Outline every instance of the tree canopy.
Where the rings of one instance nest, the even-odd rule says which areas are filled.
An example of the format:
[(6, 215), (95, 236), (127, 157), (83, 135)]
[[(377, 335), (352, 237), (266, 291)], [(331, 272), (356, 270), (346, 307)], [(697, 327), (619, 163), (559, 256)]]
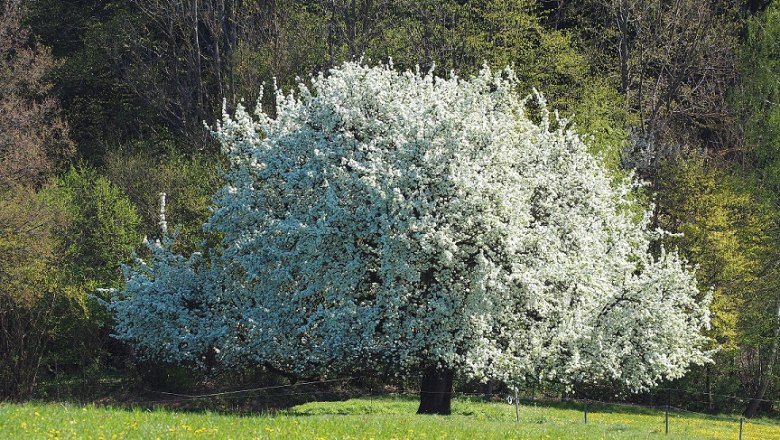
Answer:
[(563, 118), (550, 114), (541, 95), (537, 95), (538, 124), (516, 92), (514, 72), (484, 70), (468, 79), (347, 63), (315, 78), (295, 94), (277, 94), (275, 118), (258, 110), (255, 120), (240, 107), (234, 117), (226, 115), (216, 132), (231, 165), (206, 228), (223, 236), (221, 245), (185, 260), (157, 244), (158, 261), (129, 275), (126, 289), (112, 303), (118, 322), (118, 335), (148, 353), (183, 359), (213, 348), (218, 360), (232, 366), (256, 362), (299, 375), (379, 372), (384, 375), (451, 376), (454, 372), (481, 380), (497, 379), (514, 385), (543, 380), (565, 383), (616, 382), (633, 391), (653, 387), (660, 380), (682, 376), (689, 364), (707, 361), (701, 329), (708, 325), (708, 295), (699, 293), (692, 270), (673, 252), (652, 256), (648, 248), (656, 233), (648, 230), (649, 212), (638, 212), (629, 196), (634, 184), (630, 179), (615, 181)]

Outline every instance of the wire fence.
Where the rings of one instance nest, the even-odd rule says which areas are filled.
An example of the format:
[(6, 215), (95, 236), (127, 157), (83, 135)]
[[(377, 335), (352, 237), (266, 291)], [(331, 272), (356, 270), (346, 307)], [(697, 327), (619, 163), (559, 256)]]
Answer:
[[(686, 415), (714, 422), (733, 424), (735, 438), (743, 439), (743, 435), (750, 435), (751, 425), (772, 427), (778, 433), (776, 438), (780, 439), (780, 420), (746, 418), (740, 415), (709, 413), (671, 404), (671, 395), (687, 396), (687, 402), (702, 404), (711, 403), (710, 397), (718, 397), (745, 404), (754, 399), (740, 396), (702, 392), (667, 387), (657, 389), (654, 395), (649, 396), (650, 404), (586, 397), (537, 395), (537, 390), (522, 395), (516, 392), (443, 392), (462, 399), (498, 402), (513, 405), (516, 421), (521, 423), (526, 408), (530, 406), (563, 405), (569, 409), (579, 408), (582, 413), (581, 422), (587, 424), (594, 414), (625, 411), (650, 416), (657, 416), (665, 433), (675, 432), (675, 424), (681, 423), (674, 416)], [(418, 397), (422, 394), (433, 392), (406, 389), (389, 391), (383, 390), (365, 389), (360, 383), (355, 384), (357, 377), (342, 378), (271, 385), (196, 394), (145, 389), (143, 398), (135, 398), (122, 402), (123, 405), (147, 407), (154, 406), (167, 406), (205, 401), (215, 401), (223, 402), (239, 400), (270, 403), (282, 401), (301, 403), (316, 400), (330, 400), (358, 398)], [(769, 399), (755, 399), (773, 405), (780, 404), (780, 401)], [(273, 404), (265, 408), (274, 408)]]

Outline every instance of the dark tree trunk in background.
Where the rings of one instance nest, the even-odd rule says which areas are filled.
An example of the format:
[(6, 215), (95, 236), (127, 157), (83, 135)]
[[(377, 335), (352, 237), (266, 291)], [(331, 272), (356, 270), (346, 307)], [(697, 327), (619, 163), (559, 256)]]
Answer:
[(751, 399), (746, 409), (745, 414), (746, 418), (752, 418), (756, 416), (759, 410), (761, 403), (765, 401), (764, 398), (771, 382), (772, 382), (774, 369), (780, 346), (778, 339), (780, 339), (780, 293), (778, 293), (775, 305), (776, 314), (772, 341), (769, 355), (765, 365), (759, 360), (759, 365), (761, 369), (758, 376), (759, 383), (757, 393)]
[(484, 396), (486, 400), (490, 401), (492, 398), (493, 392), (494, 390), (493, 381), (490, 380), (489, 379), (485, 385), (485, 394)]
[(712, 384), (712, 370), (710, 365), (707, 365), (705, 370), (706, 386), (708, 409), (710, 412), (714, 412), (715, 408), (715, 405)]
[(451, 415), (451, 402), (453, 386), (453, 380), (454, 374), (452, 370), (446, 369), (444, 370), (431, 367), (426, 369), (422, 379), (420, 393), (420, 405), (417, 414), (426, 414)]

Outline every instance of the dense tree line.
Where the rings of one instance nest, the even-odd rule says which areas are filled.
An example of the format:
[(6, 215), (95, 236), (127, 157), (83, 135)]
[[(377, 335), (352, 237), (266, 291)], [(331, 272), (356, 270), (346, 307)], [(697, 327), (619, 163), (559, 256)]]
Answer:
[[(301, 79), (356, 58), (372, 64), (391, 61), (396, 67), (472, 76), (485, 64), (499, 68), (513, 64), (518, 77), (517, 93), (524, 95), (536, 88), (583, 133), (593, 134), (588, 147), (618, 176), (635, 172), (649, 183), (633, 197), (652, 209), (654, 225), (678, 233), (663, 239), (696, 265), (700, 289), (713, 289), (711, 344), (716, 362), (696, 368), (674, 386), (717, 394), (741, 395), (754, 399), (744, 408), (750, 416), (771, 406), (759, 402), (780, 397), (779, 342), (780, 271), (777, 265), (780, 241), (780, 2), (763, 0), (696, 1), (580, 0), (205, 0), (196, 2), (132, 0), (0, 0), (0, 351), (11, 354), (0, 359), (0, 394), (19, 399), (33, 394), (39, 381), (64, 374), (97, 377), (109, 371), (127, 372), (134, 359), (110, 335), (113, 322), (102, 303), (102, 289), (122, 285), (121, 265), (128, 262), (144, 236), (159, 236), (158, 202), (161, 191), (167, 194), (169, 222), (181, 225), (174, 246), (186, 254), (202, 241), (218, 239), (199, 228), (209, 214), (212, 195), (221, 184), (222, 157), (206, 126), (241, 103), (255, 101), (263, 84), (289, 90)], [(274, 93), (263, 94), (265, 111), (274, 112)], [(711, 410), (724, 409), (714, 396), (705, 405)]]

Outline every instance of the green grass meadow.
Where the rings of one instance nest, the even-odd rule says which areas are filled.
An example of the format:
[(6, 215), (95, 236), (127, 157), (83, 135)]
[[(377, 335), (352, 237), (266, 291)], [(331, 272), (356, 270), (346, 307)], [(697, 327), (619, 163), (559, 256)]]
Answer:
[[(670, 413), (668, 437), (664, 432), (664, 413), (649, 409), (611, 406), (589, 406), (588, 423), (584, 423), (582, 410), (573, 405), (520, 406), (520, 423), (515, 421), (515, 407), (504, 403), (488, 403), (458, 399), (453, 402), (453, 416), (416, 416), (417, 401), (409, 398), (350, 399), (343, 402), (318, 402), (303, 404), (275, 414), (235, 415), (212, 412), (179, 412), (163, 409), (125, 409), (52, 403), (0, 404), (0, 438), (157, 439), (210, 438), (229, 439), (653, 439), (738, 439), (739, 423), (727, 417), (711, 417), (694, 414)], [(780, 439), (780, 424), (770, 420), (745, 421), (742, 439)]]

